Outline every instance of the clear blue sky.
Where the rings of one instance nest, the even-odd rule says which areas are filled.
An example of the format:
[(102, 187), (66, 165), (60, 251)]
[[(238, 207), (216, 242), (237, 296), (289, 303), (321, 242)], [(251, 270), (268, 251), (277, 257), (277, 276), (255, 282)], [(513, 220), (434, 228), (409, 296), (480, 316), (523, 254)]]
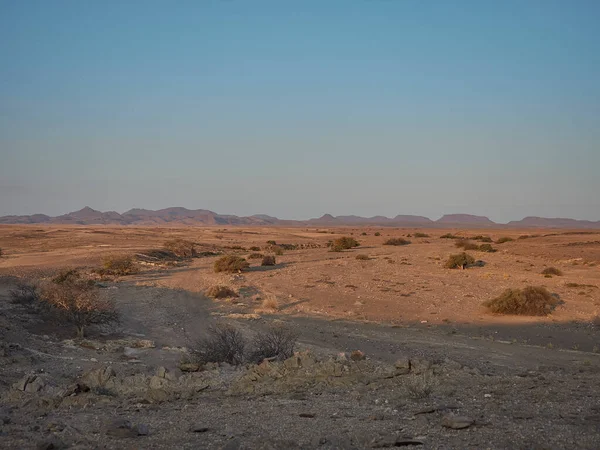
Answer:
[(462, 212), (486, 215), (500, 222), (530, 215), (600, 219), (600, 1), (517, 0), (513, 1), (340, 0), (290, 1), (230, 0), (160, 1), (0, 0), (0, 215), (33, 213), (60, 214), (88, 205), (96, 209), (124, 211), (132, 207), (157, 208), (180, 205), (242, 215), (266, 213), (285, 218), (308, 218), (326, 213), (370, 215), (420, 214), (436, 218), (445, 213)]

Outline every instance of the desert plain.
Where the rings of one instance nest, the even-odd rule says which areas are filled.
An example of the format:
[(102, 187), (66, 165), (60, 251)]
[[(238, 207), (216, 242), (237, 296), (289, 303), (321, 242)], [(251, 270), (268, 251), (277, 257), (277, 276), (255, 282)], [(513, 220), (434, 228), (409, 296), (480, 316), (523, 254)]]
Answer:
[[(426, 449), (480, 448), (521, 449), (600, 448), (600, 231), (553, 229), (426, 229), (379, 227), (161, 227), (46, 225), (1, 225), (0, 240), (0, 448), (273, 448), (339, 449), (413, 446)], [(45, 282), (66, 269), (75, 269), (95, 281), (98, 289), (115, 303), (120, 321), (109, 326), (89, 326), (84, 337), (79, 339), (71, 325), (40, 309), (15, 302), (12, 292), (22, 283)], [(297, 339), (292, 358), (239, 364), (215, 363), (199, 364), (194, 360), (198, 344), (212, 325), (224, 322), (249, 338), (275, 324), (292, 330)], [(559, 302), (551, 312), (540, 316), (493, 314), (482, 304), (508, 289), (543, 285)], [(463, 251), (456, 243), (483, 235), (495, 251), (466, 250), (477, 262), (463, 269), (445, 267), (449, 256)], [(107, 258), (126, 255), (134, 261), (135, 274), (105, 276), (95, 271)], [(247, 259), (250, 267), (230, 273), (214, 271), (215, 261), (226, 254)], [(175, 239), (194, 244), (194, 256), (185, 258), (164, 253), (164, 244)], [(356, 238), (359, 246), (333, 253), (330, 242), (342, 237)], [(212, 299), (206, 294), (217, 285), (230, 288), (236, 296)], [(264, 265), (251, 254), (274, 255), (275, 265)], [(407, 245), (385, 245), (392, 238), (407, 239)]]

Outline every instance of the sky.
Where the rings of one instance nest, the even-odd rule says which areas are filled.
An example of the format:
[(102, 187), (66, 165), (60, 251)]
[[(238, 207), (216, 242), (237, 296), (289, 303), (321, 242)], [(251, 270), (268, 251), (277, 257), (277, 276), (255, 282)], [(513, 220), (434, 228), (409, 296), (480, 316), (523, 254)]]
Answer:
[(349, 214), (364, 216), (414, 214), (435, 218), (448, 213), (482, 214), (500, 223), (530, 215), (600, 220), (600, 1), (511, 0), (435, 1), (423, 0), (227, 0), (161, 1), (0, 0), (0, 215), (42, 213), (56, 216), (88, 205), (94, 209), (124, 211), (134, 207), (153, 209), (177, 206), (241, 215), (264, 213), (290, 219)]

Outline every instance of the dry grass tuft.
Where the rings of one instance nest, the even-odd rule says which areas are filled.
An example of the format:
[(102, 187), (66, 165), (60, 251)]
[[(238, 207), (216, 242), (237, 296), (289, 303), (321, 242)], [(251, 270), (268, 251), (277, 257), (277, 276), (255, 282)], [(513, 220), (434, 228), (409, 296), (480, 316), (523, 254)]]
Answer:
[(545, 287), (529, 286), (523, 289), (508, 289), (499, 296), (483, 303), (491, 312), (499, 314), (541, 316), (549, 314), (560, 304), (560, 300), (549, 292)]
[(445, 264), (445, 267), (451, 269), (455, 269), (457, 268), (464, 269), (471, 265), (475, 263), (475, 259), (470, 255), (464, 252), (463, 253), (451, 255)]
[(356, 257), (357, 260), (365, 261), (370, 260), (370, 257), (368, 255), (364, 254), (360, 254), (356, 255)]
[(270, 295), (265, 298), (262, 302), (261, 306), (263, 310), (270, 311), (277, 311), (279, 308), (279, 303), (276, 297)]
[(553, 267), (549, 267), (542, 270), (541, 274), (546, 275), (550, 275), (561, 276), (564, 274), (563, 273), (560, 269)]
[(276, 264), (276, 260), (275, 256), (269, 255), (267, 255), (263, 257), (261, 262), (261, 266), (273, 266)]
[(495, 242), (498, 244), (502, 244), (507, 242), (511, 242), (515, 240), (514, 239), (510, 237), (508, 237), (504, 236), (506, 237), (501, 237)]
[(103, 265), (101, 269), (96, 269), (96, 273), (103, 275), (122, 276), (134, 274), (138, 272), (138, 268), (132, 256), (128, 255), (109, 255), (103, 258)]
[(344, 250), (351, 249), (360, 245), (360, 243), (355, 239), (351, 237), (342, 237), (333, 241), (331, 245), (331, 252), (340, 252)]
[(218, 285), (214, 286), (207, 290), (206, 295), (209, 297), (217, 299), (230, 298), (237, 298), (238, 294), (232, 289), (226, 286)]
[(412, 242), (403, 238), (390, 238), (383, 243), (383, 245), (400, 246), (407, 245), (411, 243)]
[(249, 263), (244, 258), (237, 256), (232, 255), (228, 255), (222, 257), (215, 261), (214, 266), (214, 271), (218, 273), (221, 272), (231, 273), (240, 272), (249, 267)]

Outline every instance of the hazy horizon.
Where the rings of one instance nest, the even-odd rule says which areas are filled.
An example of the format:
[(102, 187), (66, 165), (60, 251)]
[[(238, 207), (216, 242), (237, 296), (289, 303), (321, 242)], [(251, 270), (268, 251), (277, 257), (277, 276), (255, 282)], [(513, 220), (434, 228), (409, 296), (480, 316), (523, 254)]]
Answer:
[(0, 216), (42, 213), (54, 216), (78, 210), (87, 205), (97, 210), (122, 212), (137, 207), (156, 210), (177, 205), (235, 215), (269, 214), (284, 219), (305, 219), (326, 214), (371, 216), (422, 215), (434, 220), (445, 214), (462, 213), (486, 216), (499, 224), (529, 216), (600, 220), (600, 83), (600, 3), (592, 1), (423, 2), (362, 0), (318, 2), (230, 1), (181, 2), (133, 1), (80, 2), (72, 0), (18, 2), (0, 1)]

